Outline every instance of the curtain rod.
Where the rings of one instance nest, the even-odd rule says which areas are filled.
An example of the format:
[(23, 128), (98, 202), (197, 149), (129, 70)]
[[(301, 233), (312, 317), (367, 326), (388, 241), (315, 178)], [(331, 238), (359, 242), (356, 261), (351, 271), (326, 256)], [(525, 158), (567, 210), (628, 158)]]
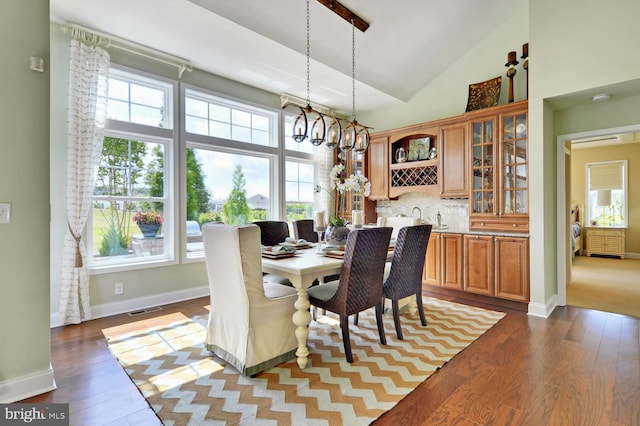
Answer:
[(71, 35), (71, 37), (88, 43), (109, 48), (115, 48), (126, 52), (169, 65), (174, 66), (178, 68), (178, 78), (182, 78), (184, 72), (193, 70), (192, 66), (182, 59), (148, 47), (132, 42), (117, 38), (106, 33), (102, 33), (75, 25), (62, 24), (62, 31)]

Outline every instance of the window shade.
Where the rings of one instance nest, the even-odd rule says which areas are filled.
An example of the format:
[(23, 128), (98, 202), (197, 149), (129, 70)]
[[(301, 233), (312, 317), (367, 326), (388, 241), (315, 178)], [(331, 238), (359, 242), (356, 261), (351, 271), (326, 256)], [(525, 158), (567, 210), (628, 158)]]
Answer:
[(616, 163), (608, 163), (592, 164), (588, 166), (589, 174), (589, 183), (591, 191), (608, 189), (609, 190), (623, 190), (623, 163), (614, 162)]

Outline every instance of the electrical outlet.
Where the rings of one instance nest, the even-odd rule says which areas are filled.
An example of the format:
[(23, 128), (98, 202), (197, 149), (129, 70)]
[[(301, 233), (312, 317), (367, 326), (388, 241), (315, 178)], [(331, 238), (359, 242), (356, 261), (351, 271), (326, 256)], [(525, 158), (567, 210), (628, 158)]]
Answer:
[(115, 295), (122, 295), (124, 292), (124, 283), (122, 282), (118, 282), (120, 283), (115, 283), (114, 286)]
[(11, 203), (0, 203), (0, 224), (10, 224), (11, 220)]

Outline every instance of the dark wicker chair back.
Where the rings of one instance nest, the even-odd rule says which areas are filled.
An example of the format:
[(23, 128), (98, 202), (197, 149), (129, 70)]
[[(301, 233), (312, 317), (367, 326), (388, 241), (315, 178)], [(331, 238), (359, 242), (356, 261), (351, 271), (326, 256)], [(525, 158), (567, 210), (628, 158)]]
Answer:
[(284, 242), (287, 237), (289, 237), (289, 228), (287, 222), (281, 221), (257, 221), (253, 223), (260, 227), (261, 235), (261, 244), (267, 246), (273, 246), (278, 244)]
[(309, 242), (318, 242), (318, 234), (314, 230), (314, 219), (302, 219), (293, 221), (294, 238), (297, 240), (302, 238)]
[(422, 304), (422, 276), (426, 252), (431, 231), (433, 225), (415, 225), (401, 228), (396, 239), (394, 254), (389, 274), (384, 283), (382, 289), (383, 297), (391, 300), (397, 337), (403, 339), (402, 331), (400, 325), (398, 309), (398, 300), (415, 295), (418, 309), (423, 327), (427, 325)]
[[(386, 344), (382, 318), (382, 285), (386, 260), (392, 228), (388, 227), (355, 230), (349, 234), (345, 248), (344, 261), (338, 282), (330, 283), (314, 287), (309, 290), (309, 299), (311, 304), (319, 308), (333, 312), (339, 315), (346, 358), (349, 363), (353, 362), (349, 338), (348, 317), (371, 307), (375, 307), (379, 336), (382, 344)], [(318, 298), (332, 286), (335, 293), (328, 297)]]

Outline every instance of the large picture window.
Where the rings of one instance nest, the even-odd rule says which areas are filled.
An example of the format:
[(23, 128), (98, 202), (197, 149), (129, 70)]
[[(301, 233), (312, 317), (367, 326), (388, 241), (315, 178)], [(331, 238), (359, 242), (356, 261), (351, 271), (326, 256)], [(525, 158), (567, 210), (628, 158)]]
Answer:
[(621, 227), (627, 227), (627, 160), (621, 160), (619, 161), (614, 161), (591, 163), (586, 163), (587, 189), (587, 219), (589, 224), (598, 226)]
[(170, 261), (174, 259), (173, 246), (174, 237), (173, 164), (173, 151), (174, 143), (173, 120), (174, 84), (165, 81), (113, 68), (109, 80), (108, 120), (95, 182), (92, 204), (87, 229), (91, 268), (93, 272), (108, 271), (116, 268)]

